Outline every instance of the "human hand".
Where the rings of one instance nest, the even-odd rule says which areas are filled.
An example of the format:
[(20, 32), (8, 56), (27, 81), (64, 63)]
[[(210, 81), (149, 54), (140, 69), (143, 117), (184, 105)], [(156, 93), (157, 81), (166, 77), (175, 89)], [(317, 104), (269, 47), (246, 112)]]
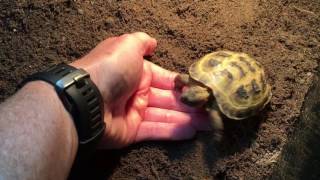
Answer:
[(105, 112), (104, 120), (107, 126), (101, 145), (104, 148), (120, 148), (131, 144), (137, 142), (148, 140), (178, 140), (187, 139), (193, 137), (197, 130), (209, 130), (210, 125), (205, 114), (198, 110), (186, 106), (179, 101), (180, 93), (174, 90), (174, 80), (177, 75), (176, 73), (166, 70), (144, 59), (143, 57), (152, 54), (157, 44), (156, 40), (144, 33), (140, 33), (127, 34), (117, 37), (110, 38), (102, 42), (86, 56), (71, 64), (78, 68), (82, 68), (89, 72), (91, 78), (95, 83), (102, 94), (104, 100)]

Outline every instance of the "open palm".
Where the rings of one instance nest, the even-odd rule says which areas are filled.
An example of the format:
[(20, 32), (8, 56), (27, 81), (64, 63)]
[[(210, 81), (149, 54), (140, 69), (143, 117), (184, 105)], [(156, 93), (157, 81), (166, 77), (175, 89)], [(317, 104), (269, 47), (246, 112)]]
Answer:
[(92, 51), (86, 56), (72, 65), (86, 69), (90, 74), (92, 79), (97, 85), (103, 96), (105, 103), (105, 120), (107, 127), (101, 146), (107, 148), (119, 148), (137, 142), (147, 140), (178, 140), (187, 139), (193, 137), (197, 130), (208, 130), (210, 126), (206, 116), (203, 112), (186, 106), (179, 101), (180, 93), (174, 90), (174, 80), (177, 74), (173, 72), (166, 70), (142, 58), (152, 54), (157, 44), (156, 40), (144, 33), (133, 33), (107, 39), (101, 43)]

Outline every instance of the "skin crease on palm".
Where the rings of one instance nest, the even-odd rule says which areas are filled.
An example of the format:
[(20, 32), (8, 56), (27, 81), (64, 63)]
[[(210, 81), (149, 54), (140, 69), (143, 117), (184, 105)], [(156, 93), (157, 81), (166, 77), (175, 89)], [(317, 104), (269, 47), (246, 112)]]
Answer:
[(101, 92), (105, 103), (105, 121), (107, 126), (105, 135), (100, 146), (102, 148), (119, 148), (124, 147), (136, 142), (151, 140), (180, 140), (192, 138), (197, 131), (210, 130), (208, 118), (202, 110), (194, 109), (183, 104), (179, 100), (181, 94), (175, 90), (174, 83), (177, 73), (166, 70), (144, 59), (142, 57), (152, 55), (157, 45), (157, 41), (145, 33), (137, 32), (107, 39), (101, 43), (86, 56), (71, 64), (76, 67), (85, 69), (89, 72), (92, 79), (96, 84)]

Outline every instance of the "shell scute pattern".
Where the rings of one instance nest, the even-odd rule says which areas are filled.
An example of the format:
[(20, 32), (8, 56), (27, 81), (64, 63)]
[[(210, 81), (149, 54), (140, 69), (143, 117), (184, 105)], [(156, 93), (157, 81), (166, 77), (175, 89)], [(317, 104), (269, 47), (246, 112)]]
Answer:
[(204, 57), (190, 66), (189, 71), (190, 77), (203, 84), (212, 90), (214, 96), (221, 111), (228, 117), (234, 119), (243, 119), (248, 117), (260, 110), (270, 101), (271, 95), (271, 89), (266, 80), (264, 70), (260, 63), (256, 61), (248, 55), (244, 53), (239, 53), (228, 51), (220, 51), (205, 55)]

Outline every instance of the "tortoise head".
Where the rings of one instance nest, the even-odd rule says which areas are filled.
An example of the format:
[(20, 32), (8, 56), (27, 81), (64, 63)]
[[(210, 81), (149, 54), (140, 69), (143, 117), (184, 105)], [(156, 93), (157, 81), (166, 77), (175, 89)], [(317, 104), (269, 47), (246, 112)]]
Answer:
[(207, 103), (209, 99), (210, 95), (210, 91), (208, 88), (196, 85), (192, 86), (184, 88), (181, 97), (181, 101), (186, 104), (193, 107), (200, 107)]

